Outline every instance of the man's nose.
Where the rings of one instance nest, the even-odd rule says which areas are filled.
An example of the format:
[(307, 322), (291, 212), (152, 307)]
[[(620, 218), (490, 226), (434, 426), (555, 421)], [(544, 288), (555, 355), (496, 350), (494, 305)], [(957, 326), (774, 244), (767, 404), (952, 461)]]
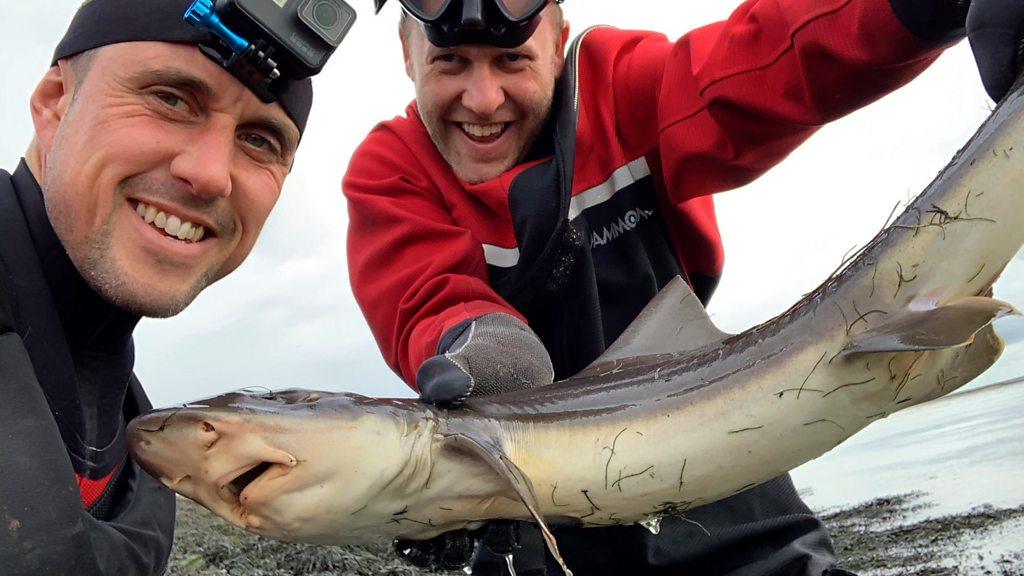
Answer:
[(231, 194), (232, 188), (231, 170), (236, 147), (234, 127), (218, 126), (205, 126), (190, 135), (189, 140), (176, 158), (172, 161), (171, 170), (172, 175), (189, 183), (194, 194), (203, 198), (227, 197)]
[(504, 104), (506, 95), (500, 76), (486, 66), (475, 66), (462, 96), (462, 104), (468, 109), (481, 116), (488, 116), (497, 111)]

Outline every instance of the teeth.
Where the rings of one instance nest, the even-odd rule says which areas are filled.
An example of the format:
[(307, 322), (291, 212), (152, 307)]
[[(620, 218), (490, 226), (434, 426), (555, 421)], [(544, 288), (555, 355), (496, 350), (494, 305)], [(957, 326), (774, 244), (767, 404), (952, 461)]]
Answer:
[(145, 222), (163, 230), (167, 234), (180, 240), (190, 242), (199, 242), (205, 235), (205, 227), (188, 221), (184, 221), (178, 216), (166, 214), (152, 206), (139, 202), (136, 208), (136, 212)]
[(182, 224), (181, 220), (177, 216), (171, 215), (167, 217), (166, 223), (164, 227), (165, 232), (173, 236), (177, 236), (179, 229)]
[(488, 124), (482, 124), (462, 123), (462, 128), (466, 133), (476, 137), (489, 137), (500, 133), (504, 128), (504, 123)]
[(190, 222), (184, 222), (180, 227), (177, 232), (176, 236), (181, 240), (191, 239), (192, 234), (194, 225)]

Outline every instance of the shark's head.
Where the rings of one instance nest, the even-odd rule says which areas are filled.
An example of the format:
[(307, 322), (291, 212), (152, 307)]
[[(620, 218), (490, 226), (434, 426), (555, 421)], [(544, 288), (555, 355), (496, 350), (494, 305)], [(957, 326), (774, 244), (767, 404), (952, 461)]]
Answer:
[(414, 445), (429, 420), (429, 412), (411, 400), (380, 401), (353, 394), (293, 390), (270, 393), (234, 392), (177, 407), (150, 412), (134, 419), (128, 426), (129, 447), (134, 458), (145, 470), (176, 492), (194, 500), (235, 525), (257, 533), (289, 541), (317, 542), (318, 536), (335, 531), (324, 523), (337, 523), (349, 533), (359, 534), (358, 512), (372, 503), (405, 469)]

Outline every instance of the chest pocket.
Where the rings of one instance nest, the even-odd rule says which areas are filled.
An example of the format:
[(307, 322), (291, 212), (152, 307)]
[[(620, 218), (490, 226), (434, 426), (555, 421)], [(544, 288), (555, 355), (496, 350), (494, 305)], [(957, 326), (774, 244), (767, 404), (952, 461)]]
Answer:
[[(641, 158), (615, 171), (607, 181), (570, 199), (567, 207), (560, 205), (558, 171), (553, 164), (543, 164), (517, 177), (510, 198), (519, 249), (519, 259), (512, 267), (490, 266), (492, 286), (518, 310), (525, 315), (551, 355), (557, 378), (570, 376), (596, 358), (616, 338), (663, 285), (681, 272), (658, 208), (653, 182), (645, 161)], [(560, 212), (568, 216), (560, 220)]]
[(670, 280), (681, 273), (663, 220), (660, 215), (654, 186), (646, 160), (642, 157), (618, 169), (605, 182), (574, 197), (570, 205), (570, 215), (583, 233), (593, 262), (594, 278), (606, 346), (616, 339), (655, 294)]

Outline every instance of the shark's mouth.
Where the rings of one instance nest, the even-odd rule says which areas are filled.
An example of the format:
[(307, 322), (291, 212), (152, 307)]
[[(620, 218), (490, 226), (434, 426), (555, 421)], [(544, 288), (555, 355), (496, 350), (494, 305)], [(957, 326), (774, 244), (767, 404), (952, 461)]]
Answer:
[(243, 472), (233, 480), (228, 483), (226, 487), (235, 497), (239, 497), (243, 490), (269, 469), (274, 464), (270, 462), (262, 462)]

